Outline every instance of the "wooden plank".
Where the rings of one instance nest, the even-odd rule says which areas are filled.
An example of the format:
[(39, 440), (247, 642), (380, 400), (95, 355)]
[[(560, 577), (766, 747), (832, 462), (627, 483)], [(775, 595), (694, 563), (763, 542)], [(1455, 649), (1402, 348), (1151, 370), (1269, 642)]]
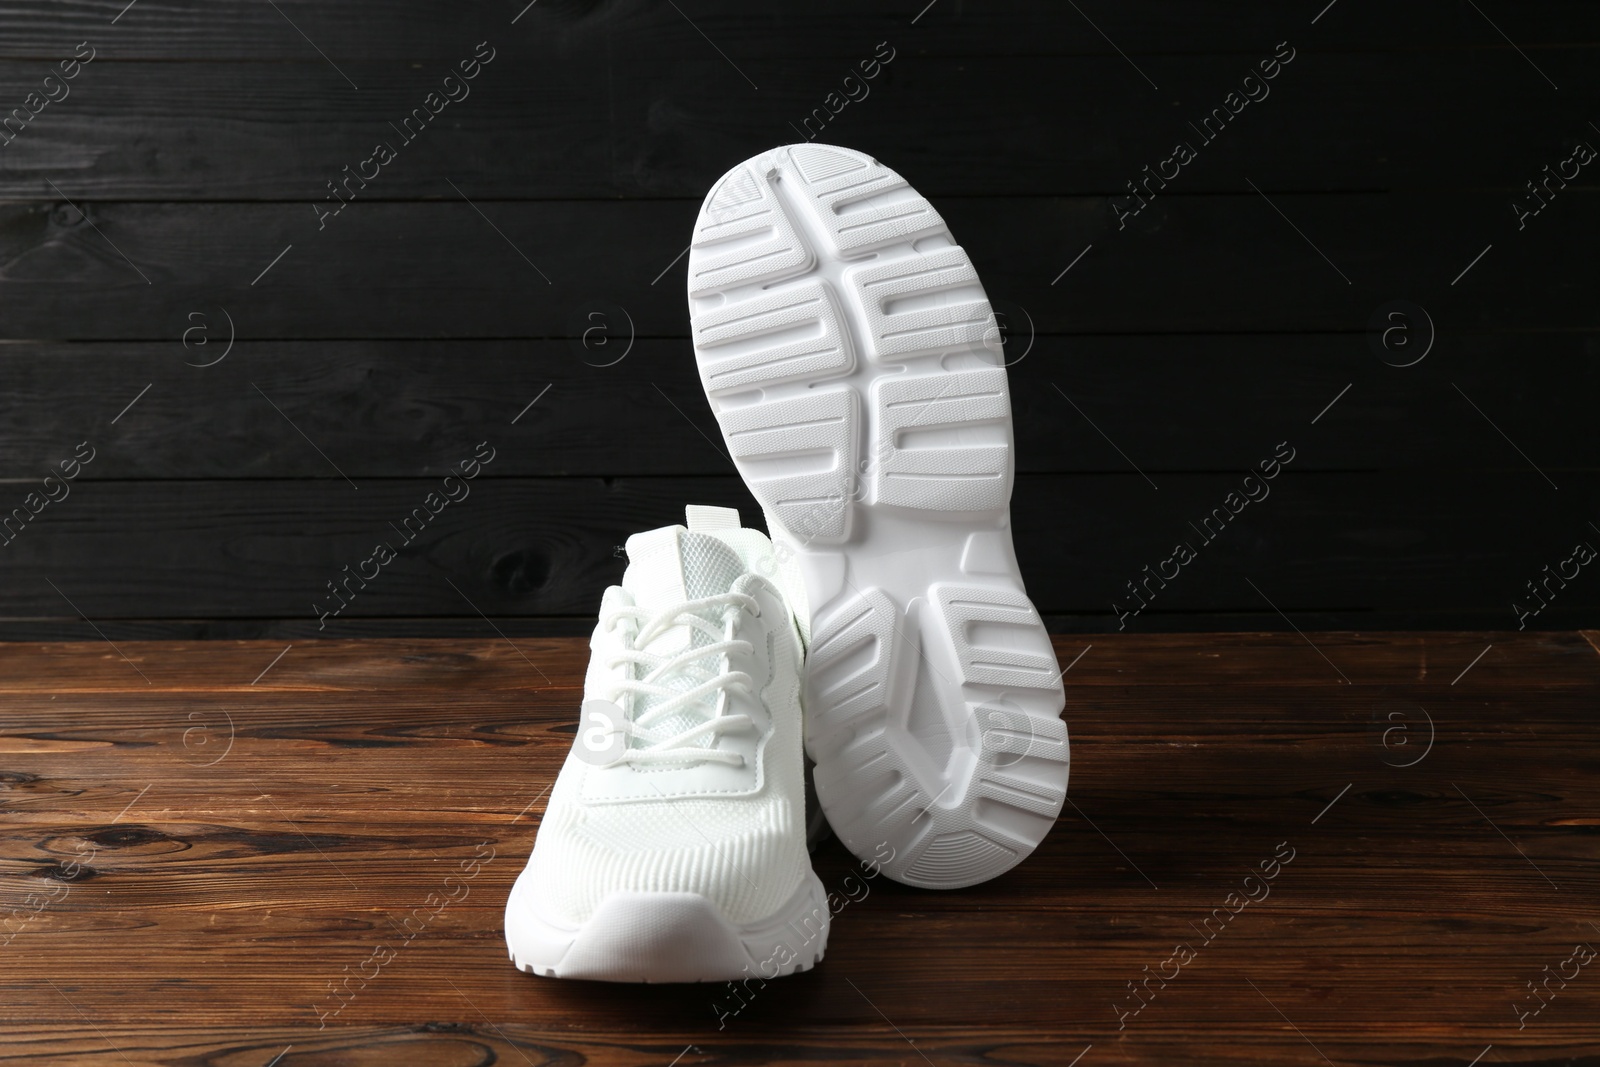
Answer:
[[(13, 1048), (30, 1063), (153, 1067), (178, 1056), (215, 1059), (235, 1054), (265, 1064), (291, 1046), (296, 1054), (405, 1062), (416, 1067), (455, 1067), (469, 1056), (496, 1057), (488, 1062), (540, 1062), (534, 1056), (569, 1056), (576, 1062), (614, 1067), (659, 1067), (681, 1054), (684, 1067), (755, 1055), (774, 1067), (923, 1062), (914, 1053), (920, 1049), (936, 1063), (965, 1063), (997, 1058), (1020, 1067), (1072, 1067), (1072, 1059), (1092, 1043), (1097, 1064), (1159, 1066), (1182, 1062), (1193, 1067), (1278, 1067), (1318, 1053), (1273, 1015), (1244, 1032), (1232, 1027), (1203, 1042), (1162, 1029), (1135, 1040), (1117, 1041), (1119, 1035), (1060, 1030), (1038, 1024), (1016, 1029), (986, 1028), (978, 1035), (922, 1030), (915, 1050), (885, 1027), (886, 1036), (820, 1026), (800, 1032), (777, 1023), (745, 1028), (743, 1038), (714, 1038), (691, 1032), (631, 1040), (622, 1036), (587, 1038), (506, 1021), (492, 1025), (478, 1019), (448, 1025), (346, 1026), (313, 1035), (291, 1027), (118, 1027), (114, 1051), (107, 1036), (77, 1022), (37, 1028), (0, 1027), (0, 1043)], [(1469, 1046), (1474, 1034), (1454, 1031), (1428, 1039), (1400, 1035), (1366, 1038), (1319, 1035), (1316, 1048), (1340, 1062), (1410, 1062), (1424, 1057), (1442, 1067), (1468, 1067), (1483, 1047), (1443, 1046), (1456, 1036)], [(1495, 1047), (1514, 1055), (1519, 1047), (1534, 1056), (1545, 1050), (1580, 1062), (1600, 1046), (1586, 1037), (1500, 1041)]]
[[(228, 350), (228, 325), (220, 311), (197, 312), (181, 342), (17, 343), (0, 350), (0, 451), (8, 478), (41, 477), (149, 384), (127, 417), (128, 435), (82, 470), (81, 480), (324, 477), (330, 470), (315, 450), (278, 448), (285, 425), (263, 392), (352, 477), (426, 477), (450, 469), (470, 446), (465, 427), (499, 425), (507, 446), (492, 475), (718, 475), (729, 469), (713, 424), (685, 340), (631, 337), (624, 315), (599, 309), (589, 338), (512, 341), (267, 342), (239, 340)], [(1600, 468), (1600, 443), (1570, 433), (1600, 402), (1600, 365), (1589, 354), (1599, 335), (1544, 333), (1451, 335), (1438, 357), (1401, 370), (1377, 359), (1371, 334), (1259, 335), (1028, 336), (1026, 307), (1002, 307), (1001, 313), (1016, 330), (1007, 343), (1019, 470), (1028, 473), (1127, 471), (1119, 446), (1147, 472), (1240, 470), (1268, 457), (1293, 420), (1308, 422), (1338, 398), (1317, 426), (1328, 425), (1294, 462), (1298, 470), (1415, 469), (1494, 467), (1508, 460), (1508, 446), (1462, 395), (1485, 408), (1526, 453), (1563, 468)], [(110, 381), (127, 382), (125, 395), (107, 393)]]
[[(532, 980), (503, 962), (500, 907), (542, 813), (542, 792), (565, 754), (585, 647), (577, 640), (539, 647), (555, 685), (541, 690), (500, 641), (325, 642), (294, 649), (254, 690), (241, 679), (278, 650), (266, 643), (129, 646), (153, 677), (143, 688), (97, 644), (0, 648), (0, 684), (19, 713), (0, 725), (0, 900), (14, 907), (44, 889), (53, 898), (5, 944), (3, 1053), (19, 1062), (149, 1063), (214, 1054), (264, 1062), (281, 1053), (441, 1064), (581, 1054), (603, 1064), (907, 1062), (918, 1050), (940, 1062), (1069, 1063), (1089, 1046), (1100, 1063), (1312, 1063), (1316, 1048), (1340, 1061), (1469, 1063), (1487, 1047), (1534, 1060), (1592, 1049), (1600, 990), (1575, 980), (1521, 1030), (1514, 1012), (1523, 984), (1588, 940), (1586, 903), (1600, 887), (1592, 829), (1597, 771), (1591, 707), (1600, 661), (1579, 634), (1310, 635), (1310, 641), (1371, 674), (1354, 689), (1330, 681), (1296, 635), (1108, 636), (1067, 675), (1076, 760), (1072, 807), (1038, 853), (1006, 878), (968, 890), (935, 894), (878, 881), (837, 915), (827, 960), (812, 974), (756, 990), (736, 1014), (724, 986), (629, 988), (627, 1025), (618, 1031), (617, 988)], [(1372, 727), (1375, 697), (1435, 706), (1438, 743), (1406, 767)], [(1209, 938), (1197, 927), (1281, 841), (1294, 851), (1269, 893)], [(215, 763), (169, 719), (236, 709), (234, 745)], [(1134, 1016), (1128, 986), (1169, 956), (1180, 941), (1197, 955)], [(450, 905), (396, 930), (463, 861), (494, 849)], [(1452, 689), (1428, 668), (1491, 637), (1499, 650)], [(825, 885), (842, 886), (855, 867), (835, 843), (814, 860)], [(85, 874), (63, 882), (61, 860), (88, 852)], [(380, 945), (394, 953), (381, 968), (362, 967)], [(328, 987), (352, 974), (351, 995), (337, 1001)], [(79, 682), (50, 700), (52, 679)]]
[[(383, 707), (366, 707), (365, 719), (383, 723), (388, 699), (413, 708), (451, 700), (457, 705), (525, 696), (541, 709), (568, 705), (570, 691), (541, 696), (561, 675), (582, 670), (587, 647), (571, 638), (520, 640), (514, 646), (487, 634), (477, 639), (324, 639), (296, 642), (288, 653), (282, 644), (257, 641), (123, 641), (117, 647), (146, 673), (142, 678), (101, 641), (0, 643), (0, 691), (19, 715), (43, 713), (51, 695), (72, 694), (83, 726), (117, 722), (117, 703), (87, 700), (89, 694), (120, 694), (123, 699), (192, 692), (254, 697), (387, 693)], [(1588, 690), (1600, 684), (1600, 656), (1580, 632), (1413, 632), (1409, 633), (1321, 632), (1316, 647), (1348, 668), (1363, 686), (1453, 687), (1470, 672), (1473, 701), (1485, 692)], [(1059, 635), (1054, 642), (1070, 686), (1100, 689), (1137, 686), (1337, 688), (1328, 675), (1309, 672), (1311, 649), (1294, 633), (1169, 634), (1121, 633), (1082, 639)], [(1188, 705), (1163, 700), (1140, 719), (1168, 723)], [(1206, 721), (1249, 717), (1213, 698)], [(528, 658), (554, 669), (550, 682), (530, 671)], [(1492, 643), (1492, 655), (1478, 656)]]
[[(100, 623), (143, 618), (275, 618), (300, 620), (302, 633), (338, 636), (340, 618), (437, 615), (467, 619), (554, 615), (587, 618), (625, 565), (620, 547), (633, 531), (681, 521), (685, 501), (740, 507), (752, 520), (760, 513), (737, 478), (479, 479), (465, 485), (467, 496), (422, 523), (413, 513), (444, 488), (443, 479), (345, 481), (331, 469), (322, 479), (84, 483), (15, 534), (0, 558), (0, 613), (8, 617), (73, 618), (76, 609)], [(1018, 552), (1031, 594), (1045, 613), (1092, 614), (1137, 630), (1158, 630), (1166, 612), (1337, 612), (1357, 626), (1365, 611), (1414, 609), (1498, 611), (1498, 629), (1558, 627), (1595, 609), (1600, 587), (1579, 577), (1546, 591), (1547, 609), (1522, 620), (1511, 604), (1533, 605), (1525, 586), (1561, 564), (1590, 532), (1600, 482), (1592, 472), (1556, 472), (1563, 490), (1556, 492), (1532, 470), (1515, 464), (1500, 472), (1280, 473), (1266, 496), (1223, 525), (1213, 515), (1243, 483), (1243, 474), (1163, 474), (1157, 491), (1139, 475), (1021, 475), (1014, 495), (1020, 501), (1059, 501), (1060, 507), (1021, 506), (1014, 515)], [(398, 554), (372, 577), (374, 547), (382, 541)], [(328, 583), (346, 581), (345, 567), (370, 575), (335, 597)], [(299, 450), (312, 446), (285, 425), (278, 447)], [(1187, 565), (1165, 564), (1181, 540), (1196, 554)], [(1145, 566), (1177, 576), (1146, 587)], [(1148, 607), (1139, 614), (1127, 583), (1137, 582)]]
[[(1225, 55), (1154, 55), (1139, 62), (1163, 87), (1156, 94), (1121, 55), (944, 58), (922, 55), (904, 38), (859, 37), (846, 58), (801, 50), (751, 65), (762, 91), (754, 92), (703, 40), (677, 49), (656, 40), (595, 39), (583, 46), (504, 41), (480, 51), (494, 56), (421, 131), (397, 129), (478, 45), (479, 35), (443, 35), (453, 51), (426, 62), (344, 60), (337, 66), (361, 88), (354, 91), (268, 8), (260, 9), (310, 55), (309, 62), (120, 62), (117, 44), (95, 35), (104, 48), (24, 128), (6, 130), (0, 196), (49, 199), (54, 184), (75, 199), (286, 200), (338, 204), (327, 186), (358, 172), (381, 140), (397, 157), (339, 192), (365, 199), (454, 199), (451, 180), (475, 200), (613, 196), (701, 198), (726, 168), (770, 146), (814, 138), (870, 151), (934, 197), (1086, 194), (1124, 197), (1184, 141), (1198, 156), (1170, 173), (1172, 193), (1277, 191), (1495, 189), (1505, 216), (1525, 183), (1570, 156), (1574, 141), (1594, 138), (1576, 101), (1600, 91), (1599, 52), (1564, 47), (1537, 53), (1564, 91), (1559, 95), (1518, 57), (1483, 51), (1299, 53), (1270, 80), (1249, 90), (1261, 98), (1203, 132), (1199, 126), (1284, 35), (1239, 36)], [(57, 69), (52, 61), (0, 61), (0, 100), (17, 107)], [(893, 56), (871, 81), (853, 83), (854, 102), (837, 92), (855, 62)], [(1429, 114), (1428, 137), (1416, 137), (1416, 114)], [(927, 115), (939, 115), (940, 137), (927, 138)]]
[[(86, 37), (115, 43), (118, 56), (130, 59), (322, 62), (294, 27), (300, 27), (331, 57), (346, 61), (454, 59), (451, 37), (475, 41), (488, 37), (553, 49), (587, 47), (610, 37), (619, 49), (652, 43), (664, 53), (694, 57), (711, 50), (707, 37), (735, 57), (783, 58), (796, 51), (850, 58), (861, 43), (890, 37), (932, 55), (1116, 55), (1117, 46), (1132, 54), (1233, 52), (1242, 39), (1300, 34), (1320, 47), (1346, 50), (1408, 44), (1493, 49), (1515, 63), (1515, 54), (1494, 27), (1474, 13), (1446, 4), (1416, 5), (1387, 13), (1355, 8), (1317, 19), (1318, 11), (1291, 13), (1274, 4), (1198, 4), (1159, 0), (1089, 9), (1094, 23), (1069, 8), (1012, 0), (975, 9), (944, 2), (922, 11), (918, 5), (830, 3), (748, 6), (729, 0), (698, 0), (679, 13), (647, 3), (606, 7), (511, 1), (465, 7), (436, 0), (354, 0), (332, 7), (305, 0), (282, 0), (283, 16), (248, 0), (169, 0), (158, 5), (145, 0), (120, 17), (126, 0), (32, 0), (8, 4), (0, 19), (0, 57), (48, 57)], [(1531, 5), (1500, 21), (1524, 49), (1596, 42), (1592, 6), (1573, 0)]]
[[(686, 330), (683, 253), (697, 205), (688, 201), (527, 203), (462, 204), (357, 203), (319, 232), (310, 204), (84, 204), (95, 227), (63, 204), (0, 204), (0, 258), (13, 301), (1, 326), (7, 339), (178, 340), (196, 312), (228, 311), (243, 337), (302, 338), (515, 337), (565, 335), (592, 300), (625, 307), (640, 336), (675, 336)], [(995, 300), (1027, 307), (1038, 332), (1302, 331), (1362, 329), (1377, 310), (1404, 292), (1453, 331), (1600, 328), (1600, 311), (1581, 273), (1545, 271), (1544, 264), (1585, 262), (1585, 236), (1600, 224), (1600, 196), (1573, 187), (1519, 235), (1505, 203), (1491, 193), (1238, 196), (1171, 196), (1154, 201), (1120, 233), (1104, 198), (948, 199), (939, 205)], [(1060, 274), (1091, 243), (1095, 247), (1066, 276)]]
[[(337, 620), (340, 637), (382, 639), (445, 638), (480, 639), (497, 631), (520, 643), (524, 638), (585, 637), (594, 630), (594, 608), (584, 613), (494, 617), (493, 628), (479, 615), (402, 614), (365, 617), (346, 614)], [(116, 619), (97, 618), (96, 624), (119, 644), (131, 640), (196, 641), (272, 640), (283, 646), (301, 639), (322, 638), (327, 634), (310, 615), (278, 616), (178, 617), (158, 614)], [(1356, 610), (1333, 607), (1296, 609), (1292, 622), (1300, 628), (1355, 627), (1365, 631), (1440, 631), (1456, 624), (1506, 627), (1506, 606), (1491, 604), (1479, 607), (1431, 609), (1426, 605)], [(1141, 619), (1142, 632), (1165, 635), (1197, 635), (1221, 632), (1293, 634), (1291, 624), (1264, 603), (1257, 609), (1224, 612), (1149, 610)], [(0, 617), (0, 642), (80, 641), (95, 635), (81, 617), (51, 616)], [(1075, 612), (1047, 611), (1041, 617), (1049, 632), (1080, 638), (1076, 651), (1101, 634), (1128, 634), (1106, 607)], [(1561, 619), (1545, 624), (1542, 615), (1521, 632), (1549, 632)]]
[[(1548, 918), (1564, 893), (1593, 893), (1597, 887), (1586, 794), (1572, 785), (1595, 772), (1594, 756), (1563, 741), (1584, 725), (1579, 701), (1561, 693), (1512, 731), (1503, 706), (1475, 708), (1469, 698), (1437, 711), (1435, 744), (1399, 745), (1388, 720), (1379, 728), (1348, 706), (1341, 721), (1304, 721), (1301, 704), (1278, 701), (1265, 687), (1247, 698), (1253, 711), (1196, 727), (1214, 708), (1202, 700), (1130, 734), (1118, 727), (1133, 709), (1128, 699), (1073, 698), (1068, 716), (1082, 776), (1060, 827), (1031, 862), (995, 884), (966, 894), (918, 894), (897, 886), (878, 886), (901, 907), (951, 923), (986, 918), (1056, 928), (1086, 919), (1109, 943), (1144, 937), (1144, 931), (1117, 927), (1128, 901), (1062, 894), (1062, 871), (1094, 869), (1105, 883), (1144, 896), (1141, 920), (1160, 930), (1177, 906), (1154, 894), (1173, 888), (1187, 902), (1246, 871), (1286, 832), (1315, 845), (1298, 864), (1290, 908), (1310, 918), (1346, 906), (1376, 927), (1369, 938), (1347, 932), (1346, 948), (1380, 948), (1400, 913), (1406, 922), (1442, 919), (1440, 901), (1503, 896), (1500, 918), (1528, 925)], [(467, 892), (454, 912), (493, 922), (535, 832), (549, 786), (570, 746), (580, 691), (568, 687), (559, 706), (516, 708), (508, 695), (492, 710), (459, 701), (428, 708), (399, 706), (386, 721), (369, 706), (389, 694), (370, 695), (358, 744), (350, 700), (266, 701), (232, 713), (202, 697), (156, 715), (148, 704), (123, 713), (140, 717), (127, 733), (105, 713), (94, 726), (66, 730), (43, 719), (6, 726), (6, 759), (26, 769), (7, 778), (7, 852), (0, 890), (7, 903), (52, 881), (81, 882), (170, 914), (174, 936), (219, 931), (219, 918), (258, 926), (257, 910), (284, 909), (284, 923), (346, 936), (372, 930), (372, 897), (404, 899), (422, 873), (475, 855), (493, 867), (495, 900)], [(89, 933), (107, 920), (93, 893), (40, 915), (57, 935)], [(848, 875), (852, 861), (833, 843), (815, 861), (831, 888)], [(1514, 790), (1485, 778), (1484, 749), (1497, 747), (1520, 780)], [(1182, 814), (1182, 832), (1211, 842), (1203, 853), (1174, 841), (1174, 806), (1189, 796), (1211, 802)], [(1356, 829), (1409, 850), (1399, 862), (1376, 864)], [(1221, 802), (1214, 794), (1243, 760), (1254, 772)], [(281, 862), (295, 866), (302, 877), (262, 884)], [(159, 893), (134, 881), (154, 865), (161, 871)], [(147, 754), (131, 784), (125, 774), (130, 749)], [(93, 853), (92, 872), (80, 876), (64, 863)], [(1348, 904), (1354, 888), (1388, 904)], [(1185, 699), (1199, 687), (1163, 690), (1162, 697)], [(1265, 749), (1281, 752), (1270, 766), (1257, 766)], [(346, 865), (360, 868), (359, 884), (343, 879)], [(307, 723), (310, 714), (333, 716), (334, 724)], [(1216, 736), (1255, 731), (1254, 742)], [(1430, 871), (1426, 887), (1414, 884), (1420, 866)], [(318, 849), (343, 858), (329, 867)], [(1140, 781), (1163, 783), (1156, 796)]]

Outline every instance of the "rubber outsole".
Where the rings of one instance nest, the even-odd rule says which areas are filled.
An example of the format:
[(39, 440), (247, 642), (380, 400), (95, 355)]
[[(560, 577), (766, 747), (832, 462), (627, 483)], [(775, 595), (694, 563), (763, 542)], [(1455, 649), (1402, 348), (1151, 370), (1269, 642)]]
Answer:
[(729, 170), (702, 205), (689, 258), (689, 292), (694, 345), (703, 384), (738, 471), (798, 560), (812, 611), (806, 677), (806, 742), (820, 802), (840, 840), (897, 881), (951, 889), (991, 879), (1027, 857), (1052, 827), (1066, 796), (1069, 753), (1059, 666), (1039, 615), (1026, 596), (1012, 547), (1009, 512), (1013, 467), (1009, 396), (998, 329), (978, 275), (936, 211), (897, 174), (860, 152), (806, 143), (770, 151)]
[(714, 982), (756, 977), (768, 979), (808, 970), (823, 958), (831, 923), (830, 907), (820, 880), (811, 872), (784, 907), (770, 918), (741, 926), (726, 921), (711, 901), (699, 894), (682, 892), (620, 892), (605, 898), (581, 926), (568, 929), (540, 917), (531, 905), (526, 869), (512, 890), (504, 920), (509, 959), (519, 970), (547, 977), (633, 983), (679, 983)]

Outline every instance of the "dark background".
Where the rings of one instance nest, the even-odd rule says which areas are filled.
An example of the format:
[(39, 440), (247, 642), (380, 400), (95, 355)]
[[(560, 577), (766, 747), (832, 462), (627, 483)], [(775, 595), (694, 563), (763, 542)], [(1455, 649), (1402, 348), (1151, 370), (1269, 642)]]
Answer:
[[(1286, 440), (1297, 458), (1128, 628), (1516, 628), (1526, 583), (1600, 537), (1600, 308), (1596, 288), (1597, 160), (1520, 227), (1513, 203), (1582, 141), (1600, 148), (1600, 7), (1582, 2), (987, 3), (494, 2), (10, 2), (0, 9), (0, 115), (11, 111), (85, 40), (96, 56), (0, 153), (0, 511), (10, 512), (85, 440), (96, 458), (0, 552), (0, 637), (111, 638), (491, 633), (585, 633), (628, 533), (681, 519), (684, 502), (731, 504), (760, 517), (725, 457), (693, 368), (680, 257), (708, 186), (733, 163), (785, 142), (884, 41), (895, 57), (816, 139), (871, 152), (932, 198), (972, 257), (1007, 328), (1017, 446), (1014, 529), (1029, 590), (1054, 629), (1115, 630), (1125, 589)], [(354, 566), (482, 440), (496, 451), (481, 477), (320, 632), (327, 582)], [(495, 57), (413, 143), (391, 129), (485, 40)], [(1295, 57), (1211, 144), (1190, 130), (1282, 42)], [(1590, 565), (1527, 624), (1568, 628), (1600, 621), (1600, 565)], [(1113, 206), (1182, 139), (1199, 155), (1122, 230)], [(313, 206), (383, 139), (399, 156), (323, 229)]]

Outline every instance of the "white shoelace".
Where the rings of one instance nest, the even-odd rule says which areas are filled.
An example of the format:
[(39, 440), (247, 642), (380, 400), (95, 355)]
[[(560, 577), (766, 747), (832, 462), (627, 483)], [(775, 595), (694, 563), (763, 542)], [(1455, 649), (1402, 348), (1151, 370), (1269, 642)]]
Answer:
[[(752, 722), (747, 714), (723, 714), (725, 704), (720, 696), (713, 716), (677, 734), (664, 735), (652, 725), (713, 694), (735, 691), (753, 693), (753, 680), (745, 671), (717, 670), (728, 653), (749, 654), (754, 650), (750, 642), (732, 638), (732, 609), (744, 610), (759, 617), (759, 607), (752, 596), (732, 592), (681, 603), (654, 614), (637, 607), (617, 607), (602, 620), (609, 631), (620, 622), (632, 622), (633, 632), (625, 636), (625, 649), (606, 661), (608, 670), (627, 662), (645, 670), (641, 678), (615, 681), (606, 697), (615, 703), (622, 694), (665, 699), (619, 724), (619, 730), (628, 740), (616, 763), (651, 764), (708, 760), (738, 766), (744, 763), (743, 755), (697, 744), (707, 737), (714, 740), (726, 731), (748, 727)], [(669, 657), (642, 650), (641, 646), (678, 624), (711, 638), (712, 642), (689, 648)], [(684, 691), (660, 683), (671, 675), (681, 675), (696, 683)], [(721, 608), (722, 626), (699, 613)], [(632, 747), (634, 738), (644, 743), (645, 747)]]

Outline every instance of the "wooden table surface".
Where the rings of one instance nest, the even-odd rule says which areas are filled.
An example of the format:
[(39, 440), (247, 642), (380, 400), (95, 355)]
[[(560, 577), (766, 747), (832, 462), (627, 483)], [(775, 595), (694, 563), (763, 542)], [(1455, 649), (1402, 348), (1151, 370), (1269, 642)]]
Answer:
[(428, 640), (0, 645), (0, 1063), (173, 1065), (598, 1064), (1191, 1064), (1600, 1064), (1600, 811), (1600, 661), (1594, 633), (1275, 633), (1059, 637), (1074, 754), (1070, 798), (1055, 832), (1029, 861), (1002, 879), (962, 892), (930, 892), (867, 878), (831, 840), (815, 857), (823, 883), (851, 901), (837, 914), (827, 957), (817, 970), (734, 997), (725, 986), (627, 987), (537, 979), (509, 966), (499, 925), (506, 894), (528, 853), (548, 787), (570, 744), (586, 647), (580, 640)]

